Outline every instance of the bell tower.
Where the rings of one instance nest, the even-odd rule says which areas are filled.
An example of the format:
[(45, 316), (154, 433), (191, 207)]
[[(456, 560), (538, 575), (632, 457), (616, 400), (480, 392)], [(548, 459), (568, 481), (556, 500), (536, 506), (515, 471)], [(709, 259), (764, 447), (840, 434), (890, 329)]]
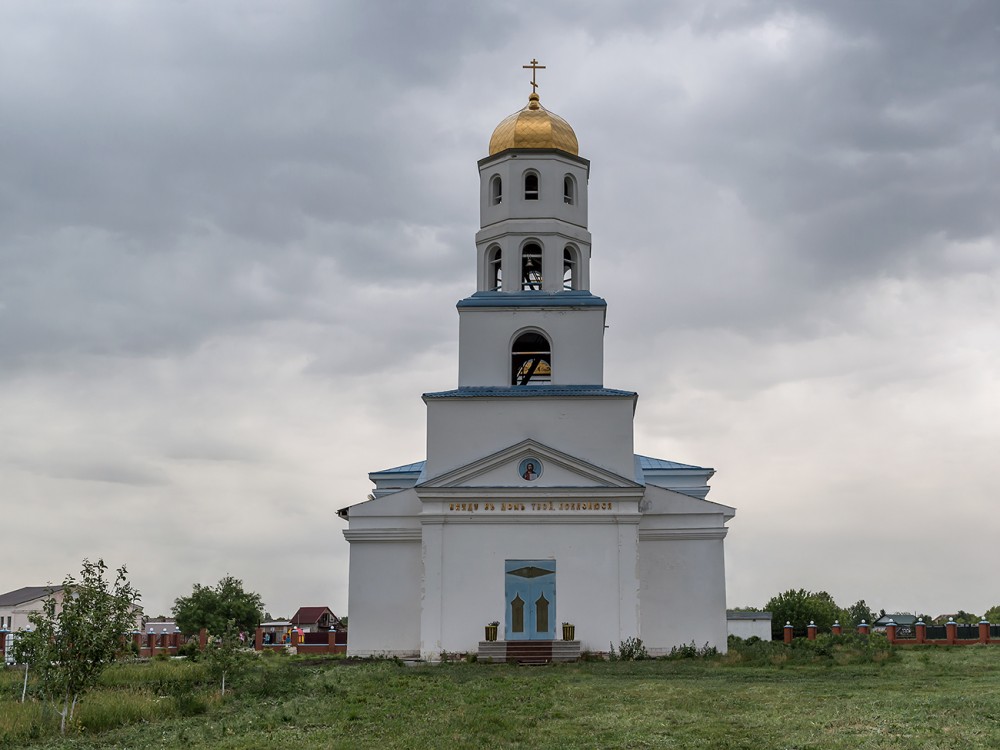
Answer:
[(476, 233), (477, 292), (458, 303), (460, 330), (459, 387), (602, 386), (603, 377), (603, 338), (606, 302), (590, 293), (591, 236), (587, 224), (589, 161), (579, 155), (578, 140), (571, 126), (562, 118), (542, 107), (538, 93), (533, 90), (525, 107), (505, 118), (495, 129), (489, 142), (489, 155), (479, 161), (480, 185), (480, 230)]
[(456, 303), (459, 315), (459, 369), (457, 390), (423, 394), (428, 407), (427, 458), (422, 477), (428, 481), (491, 451), (501, 451), (526, 439), (560, 450), (625, 477), (634, 476), (632, 421), (637, 394), (603, 387), (603, 357), (607, 302), (590, 291), (591, 236), (587, 216), (590, 161), (580, 156), (577, 135), (566, 120), (543, 107), (534, 89), (525, 106), (502, 120), (492, 133), (487, 156), (477, 162), (480, 176), (480, 228), (475, 237), (477, 268), (475, 292)]

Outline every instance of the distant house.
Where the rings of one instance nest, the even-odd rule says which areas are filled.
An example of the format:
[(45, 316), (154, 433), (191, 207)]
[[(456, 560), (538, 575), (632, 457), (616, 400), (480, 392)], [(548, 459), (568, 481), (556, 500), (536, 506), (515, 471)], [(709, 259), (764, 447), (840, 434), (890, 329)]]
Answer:
[(30, 624), (28, 617), (30, 613), (40, 611), (46, 598), (54, 596), (58, 607), (63, 600), (62, 586), (32, 586), (22, 588), (0, 595), (0, 627), (10, 631), (16, 631), (29, 628)]
[[(13, 632), (30, 628), (31, 624), (28, 618), (31, 613), (41, 611), (45, 600), (51, 595), (56, 601), (56, 611), (60, 610), (64, 595), (63, 586), (59, 585), (25, 587), (0, 595), (0, 627)], [(140, 606), (132, 605), (135, 618), (135, 628), (139, 629), (142, 624), (142, 610)]]
[(293, 627), (300, 628), (305, 632), (320, 632), (343, 629), (342, 623), (328, 607), (300, 607), (290, 621)]
[(745, 639), (755, 636), (768, 641), (772, 639), (771, 625), (772, 621), (772, 612), (733, 610), (727, 610), (727, 631), (729, 635)]

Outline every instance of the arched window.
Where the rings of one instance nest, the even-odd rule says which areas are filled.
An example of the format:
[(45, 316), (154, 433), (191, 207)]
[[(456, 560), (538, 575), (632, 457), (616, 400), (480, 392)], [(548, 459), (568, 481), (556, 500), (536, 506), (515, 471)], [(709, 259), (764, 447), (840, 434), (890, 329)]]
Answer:
[(502, 201), (502, 181), (500, 175), (495, 175), (491, 178), (490, 185), (491, 205), (499, 205)]
[(540, 291), (542, 287), (543, 278), (542, 273), (542, 248), (537, 244), (533, 243), (529, 243), (522, 248), (521, 259), (521, 289)]
[(574, 205), (576, 201), (576, 186), (575, 181), (572, 175), (568, 174), (564, 176), (564, 204)]
[(563, 290), (572, 290), (578, 288), (578, 251), (574, 247), (567, 245), (564, 250), (563, 271)]
[(511, 385), (541, 384), (551, 382), (551, 348), (549, 342), (542, 334), (534, 332), (526, 332), (518, 337), (512, 346), (511, 363)]
[(539, 178), (537, 173), (533, 172), (529, 172), (525, 174), (524, 181), (524, 200), (539, 200)]
[(502, 288), (502, 252), (500, 247), (492, 247), (487, 254), (487, 289), (491, 291), (500, 291)]

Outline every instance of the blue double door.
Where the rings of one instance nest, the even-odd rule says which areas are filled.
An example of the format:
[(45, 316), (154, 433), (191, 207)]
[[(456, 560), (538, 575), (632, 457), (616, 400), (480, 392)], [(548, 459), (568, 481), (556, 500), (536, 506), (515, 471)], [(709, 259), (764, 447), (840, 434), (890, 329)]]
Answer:
[(554, 640), (556, 612), (555, 560), (505, 560), (505, 640)]

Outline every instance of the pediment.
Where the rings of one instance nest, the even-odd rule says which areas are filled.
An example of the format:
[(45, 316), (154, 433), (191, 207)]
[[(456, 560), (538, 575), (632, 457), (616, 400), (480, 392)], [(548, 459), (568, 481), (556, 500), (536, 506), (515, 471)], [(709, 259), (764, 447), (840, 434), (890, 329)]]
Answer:
[(636, 489), (642, 485), (608, 470), (529, 439), (457, 468), (417, 485), (417, 489), (478, 488), (515, 488), (527, 491), (536, 488), (586, 487)]

